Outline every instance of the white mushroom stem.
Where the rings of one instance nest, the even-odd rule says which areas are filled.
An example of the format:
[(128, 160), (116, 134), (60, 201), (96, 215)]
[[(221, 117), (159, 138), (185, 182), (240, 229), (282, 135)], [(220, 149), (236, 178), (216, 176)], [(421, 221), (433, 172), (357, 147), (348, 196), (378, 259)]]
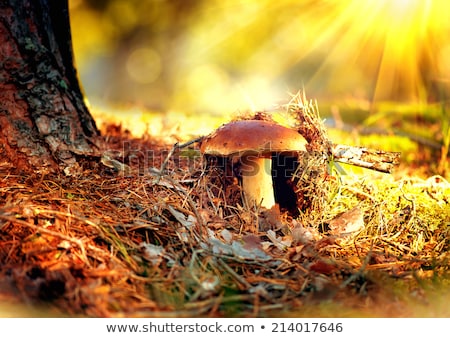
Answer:
[(252, 205), (261, 206), (270, 209), (275, 205), (275, 201), (272, 177), (271, 172), (271, 159), (262, 157), (250, 156), (243, 159), (241, 170), (242, 176), (242, 184), (246, 201), (249, 206), (254, 206)]

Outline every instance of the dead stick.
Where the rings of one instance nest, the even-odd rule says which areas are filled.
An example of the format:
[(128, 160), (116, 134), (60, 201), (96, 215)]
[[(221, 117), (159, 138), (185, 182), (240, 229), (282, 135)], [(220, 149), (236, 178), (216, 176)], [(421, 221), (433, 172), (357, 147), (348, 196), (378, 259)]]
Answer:
[(331, 151), (333, 159), (338, 162), (345, 163), (390, 174), (392, 170), (399, 162), (401, 152), (386, 152), (386, 151), (370, 149), (365, 147), (350, 146), (337, 144), (339, 145), (333, 145)]

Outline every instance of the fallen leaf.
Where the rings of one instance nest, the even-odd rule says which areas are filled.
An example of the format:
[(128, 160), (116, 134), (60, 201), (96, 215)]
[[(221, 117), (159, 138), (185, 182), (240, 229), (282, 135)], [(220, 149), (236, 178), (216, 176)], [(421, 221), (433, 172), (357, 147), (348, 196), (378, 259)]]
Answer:
[(170, 212), (176, 219), (179, 222), (184, 226), (187, 228), (190, 228), (195, 223), (196, 219), (191, 215), (186, 216), (181, 212), (177, 211), (175, 208), (170, 205), (168, 205), (168, 209)]
[(347, 236), (356, 233), (364, 228), (364, 215), (362, 211), (359, 207), (355, 207), (348, 211), (342, 213), (338, 215), (329, 222), (330, 233), (334, 235)]
[(160, 264), (163, 255), (165, 251), (164, 247), (162, 246), (155, 245), (150, 243), (141, 243), (140, 246), (141, 247), (144, 258), (151, 262), (155, 266)]
[(332, 273), (333, 272), (337, 269), (336, 265), (323, 259), (318, 259), (310, 264), (309, 269), (312, 271), (323, 274), (327, 275)]
[(292, 243), (292, 239), (282, 239), (281, 237), (277, 237), (274, 231), (270, 230), (268, 231), (267, 232), (267, 236), (274, 245), (279, 249), (283, 251), (290, 247)]
[(231, 241), (233, 236), (232, 235), (230, 231), (226, 229), (223, 229), (220, 233), (221, 237), (223, 238), (225, 242), (229, 244)]

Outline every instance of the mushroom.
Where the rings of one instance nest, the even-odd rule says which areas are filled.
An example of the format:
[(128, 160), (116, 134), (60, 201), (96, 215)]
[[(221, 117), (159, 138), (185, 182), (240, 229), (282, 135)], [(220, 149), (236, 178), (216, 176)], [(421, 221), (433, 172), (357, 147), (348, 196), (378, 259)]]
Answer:
[(296, 130), (280, 125), (272, 121), (260, 120), (238, 120), (223, 125), (202, 140), (200, 147), (201, 153), (205, 155), (230, 158), (234, 162), (239, 161), (241, 166), (242, 186), (246, 202), (250, 205), (258, 205), (270, 209), (276, 204), (272, 173), (272, 155), (290, 154), (305, 150), (306, 141)]

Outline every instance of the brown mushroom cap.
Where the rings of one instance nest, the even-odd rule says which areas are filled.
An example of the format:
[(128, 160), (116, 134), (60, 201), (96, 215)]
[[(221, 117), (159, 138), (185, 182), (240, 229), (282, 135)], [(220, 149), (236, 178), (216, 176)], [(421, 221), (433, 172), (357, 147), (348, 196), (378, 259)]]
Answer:
[(278, 124), (274, 122), (261, 120), (241, 120), (224, 124), (211, 134), (203, 139), (199, 150), (204, 154), (220, 156), (227, 156), (237, 154), (256, 154), (260, 155), (272, 152), (305, 151), (306, 140), (295, 130)]

